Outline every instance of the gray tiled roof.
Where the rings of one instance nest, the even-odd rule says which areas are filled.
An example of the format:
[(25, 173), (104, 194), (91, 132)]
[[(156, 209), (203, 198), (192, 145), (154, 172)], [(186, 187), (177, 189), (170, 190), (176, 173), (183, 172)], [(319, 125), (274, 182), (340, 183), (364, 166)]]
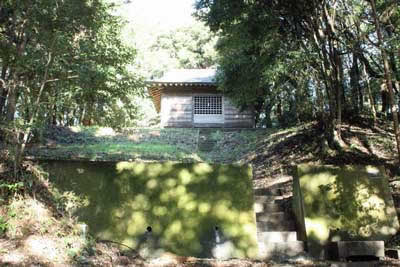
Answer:
[(216, 69), (177, 69), (166, 72), (163, 77), (155, 79), (148, 81), (151, 83), (170, 83), (187, 84), (185, 83), (194, 84), (215, 84)]

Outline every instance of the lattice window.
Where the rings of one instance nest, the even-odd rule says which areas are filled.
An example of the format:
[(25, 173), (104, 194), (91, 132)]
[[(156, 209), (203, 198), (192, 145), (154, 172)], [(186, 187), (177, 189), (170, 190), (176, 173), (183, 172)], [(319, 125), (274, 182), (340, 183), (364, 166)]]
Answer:
[(194, 114), (222, 114), (222, 96), (195, 96), (194, 99)]

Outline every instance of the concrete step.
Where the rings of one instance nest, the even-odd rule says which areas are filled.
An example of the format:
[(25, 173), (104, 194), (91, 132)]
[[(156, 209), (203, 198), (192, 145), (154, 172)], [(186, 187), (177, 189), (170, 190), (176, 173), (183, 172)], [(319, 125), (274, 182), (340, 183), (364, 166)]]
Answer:
[(281, 188), (274, 188), (270, 187), (272, 188), (264, 188), (254, 189), (254, 195), (258, 196), (269, 195), (275, 195), (279, 196), (283, 194), (284, 190)]
[(199, 147), (206, 148), (212, 147), (211, 148), (215, 146), (215, 144), (199, 144)]
[(202, 144), (213, 144), (217, 143), (217, 142), (213, 140), (205, 139), (204, 141), (204, 139), (199, 142)]
[(208, 128), (202, 128), (199, 130), (199, 134), (210, 134), (215, 132), (219, 130), (220, 129)]
[(385, 248), (384, 241), (340, 241), (332, 243), (337, 247), (338, 255), (339, 259), (346, 259), (353, 256), (373, 256), (379, 258), (385, 257)]
[(280, 212), (284, 211), (283, 207), (281, 205), (274, 203), (254, 203), (253, 207), (255, 212), (255, 213), (272, 212)]
[(288, 231), (284, 232), (261, 232), (257, 233), (258, 242), (270, 243), (273, 242), (286, 242), (297, 241), (297, 232), (293, 231)]
[(216, 144), (216, 142), (212, 141), (204, 140), (206, 141), (200, 141), (198, 145), (199, 152), (200, 151), (209, 152), (213, 150)]
[(397, 215), (400, 215), (400, 207), (396, 207), (396, 209), (395, 207)]
[(293, 217), (284, 212), (263, 212), (261, 213), (256, 213), (256, 221), (271, 222), (275, 222), (290, 221), (292, 218)]
[(296, 231), (296, 226), (294, 222), (295, 221), (290, 220), (288, 221), (266, 221), (268, 222), (262, 221), (258, 221), (256, 222), (257, 226), (257, 230), (258, 232), (277, 231)]
[(197, 147), (202, 148), (213, 148), (216, 146), (214, 145), (207, 145), (199, 144), (199, 146)]
[(254, 202), (257, 203), (263, 203), (261, 204), (268, 203), (273, 203), (280, 200), (284, 199), (284, 197), (283, 196), (271, 195), (265, 195), (263, 196), (254, 196)]
[(270, 243), (258, 242), (259, 250), (259, 257), (262, 259), (270, 259), (276, 257), (289, 256), (291, 257), (298, 256), (304, 253), (305, 247), (305, 245), (303, 241), (293, 241), (289, 242), (272, 242)]
[[(331, 267), (378, 267), (382, 266), (382, 263), (378, 261), (360, 261), (356, 262), (332, 262), (330, 266)], [(395, 265), (387, 265), (390, 266), (397, 266)]]

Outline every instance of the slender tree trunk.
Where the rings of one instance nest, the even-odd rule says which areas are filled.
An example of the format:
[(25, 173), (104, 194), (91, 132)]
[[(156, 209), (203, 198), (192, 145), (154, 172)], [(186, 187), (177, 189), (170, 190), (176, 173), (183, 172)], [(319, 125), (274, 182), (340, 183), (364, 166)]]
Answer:
[(47, 82), (49, 74), (49, 71), (54, 61), (52, 50), (54, 46), (55, 42), (55, 38), (54, 38), (51, 45), (50, 50), (45, 68), (45, 71), (40, 85), (38, 94), (34, 103), (33, 108), (28, 124), (28, 128), (24, 130), (22, 138), (22, 141), (18, 143), (17, 148), (17, 152), (16, 156), (15, 161), (16, 166), (18, 167), (22, 161), (22, 157), (24, 153), (26, 145), (29, 139), (31, 133), (33, 121), (37, 118), (37, 114), (39, 110), (40, 101)]
[(363, 110), (364, 104), (364, 96), (363, 89), (360, 85), (361, 75), (359, 65), (359, 61), (358, 57), (356, 53), (353, 53), (353, 64), (351, 70), (351, 83), (353, 95), (354, 99), (353, 99), (352, 103), (356, 108), (356, 112), (358, 113)]
[(84, 120), (86, 115), (86, 104), (84, 103), (80, 105), (83, 106), (80, 116), (80, 123), (78, 124), (84, 124)]
[(378, 38), (378, 45), (381, 52), (382, 57), (384, 66), (385, 78), (389, 95), (389, 99), (390, 103), (389, 104), (390, 108), (393, 118), (394, 133), (396, 141), (399, 163), (400, 161), (400, 139), (398, 119), (397, 105), (394, 105), (394, 95), (391, 77), (391, 73), (387, 56), (385, 48), (383, 46), (383, 39), (382, 34), (380, 28), (380, 24), (377, 16), (376, 9), (375, 0), (370, 0), (371, 5), (374, 18), (375, 25)]
[(273, 127), (272, 126), (272, 122), (271, 117), (272, 107), (273, 107), (271, 103), (271, 101), (267, 102), (265, 106), (265, 123), (267, 128)]
[(7, 122), (11, 122), (14, 121), (15, 114), (16, 112), (17, 92), (16, 77), (14, 77), (14, 78), (11, 85), (8, 90), (7, 102), (6, 111), (6, 120)]
[(6, 76), (8, 68), (7, 63), (3, 63), (5, 64), (2, 67), (2, 69), (0, 79), (0, 117), (4, 117), (2, 115), (3, 113), (8, 93), (6, 82)]
[(336, 84), (336, 103), (337, 109), (335, 128), (334, 139), (336, 139), (340, 140), (341, 136), (342, 113), (342, 85), (343, 87), (342, 80), (342, 76), (340, 68), (341, 64), (341, 59), (335, 47), (334, 49), (334, 53), (336, 73), (336, 78), (335, 76)]
[(316, 91), (317, 101), (317, 117), (321, 118), (323, 116), (324, 110), (324, 102), (323, 93), (321, 87), (322, 87), (321, 82), (319, 79), (317, 81), (316, 79), (317, 85)]
[(369, 78), (367, 73), (365, 65), (363, 65), (363, 72), (366, 82), (367, 86), (367, 90), (370, 104), (371, 110), (371, 111), (373, 118), (374, 125), (375, 127), (377, 117), (376, 112), (375, 106), (375, 102), (372, 93)]
[(388, 114), (389, 106), (389, 95), (387, 89), (387, 85), (388, 84), (385, 83), (381, 84), (381, 91), (380, 89), (381, 95), (382, 105), (381, 109), (381, 113), (385, 114), (386, 115)]

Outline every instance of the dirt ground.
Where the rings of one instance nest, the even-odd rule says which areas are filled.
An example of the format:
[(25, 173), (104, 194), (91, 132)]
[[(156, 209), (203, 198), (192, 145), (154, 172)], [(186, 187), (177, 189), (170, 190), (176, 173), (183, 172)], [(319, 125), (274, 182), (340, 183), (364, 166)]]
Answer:
[[(26, 169), (23, 175), (24, 188), (16, 188), (12, 194), (0, 187), (0, 266), (208, 266), (222, 267), (236, 266), (331, 266), (332, 262), (319, 261), (306, 256), (289, 259), (279, 262), (268, 262), (235, 259), (223, 261), (212, 259), (199, 259), (168, 254), (156, 259), (143, 259), (135, 251), (127, 249), (119, 244), (103, 242), (84, 237), (77, 221), (68, 211), (74, 203), (72, 196), (58, 195), (43, 173), (30, 162), (26, 162)], [(230, 153), (235, 147), (248, 145), (251, 149), (239, 152), (236, 162), (253, 164), (253, 189), (265, 188), (278, 183), (282, 185), (282, 193), (287, 199), (288, 208), (290, 208), (292, 178), (291, 174), (293, 167), (300, 163), (313, 162), (336, 165), (353, 164), (385, 165), (389, 178), (393, 197), (397, 208), (400, 208), (400, 170), (395, 158), (396, 154), (394, 140), (389, 123), (374, 127), (369, 124), (357, 123), (351, 125), (343, 125), (342, 131), (343, 145), (342, 151), (327, 149), (322, 146), (320, 126), (314, 122), (305, 125), (272, 132), (252, 138), (240, 138), (237, 132), (222, 132), (218, 138), (214, 150), (220, 153)], [(0, 181), (19, 182), (10, 178), (10, 170), (7, 164), (1, 163), (0, 168)], [(379, 262), (376, 266), (400, 266), (400, 261), (387, 258)], [(385, 246), (400, 248), (400, 235), (396, 235)], [(3, 160), (8, 153), (2, 152)], [(1, 232), (2, 227), (8, 229)]]

